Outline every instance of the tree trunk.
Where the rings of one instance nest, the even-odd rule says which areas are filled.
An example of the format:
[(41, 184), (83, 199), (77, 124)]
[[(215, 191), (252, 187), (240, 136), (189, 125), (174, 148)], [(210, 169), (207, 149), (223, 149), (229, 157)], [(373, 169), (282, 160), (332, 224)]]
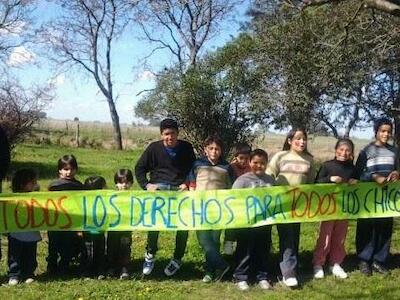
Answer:
[(360, 108), (358, 103), (362, 103), (362, 98), (363, 96), (361, 87), (360, 87), (357, 92), (357, 100), (358, 102), (355, 107), (352, 115), (350, 118), (348, 123), (345, 129), (344, 138), (349, 138), (350, 136), (350, 132), (359, 120), (359, 112)]
[(112, 121), (113, 129), (113, 138), (115, 143), (118, 150), (122, 150), (123, 149), (122, 142), (121, 127), (120, 129), (119, 117), (113, 99), (107, 98), (107, 101), (109, 105), (110, 113)]

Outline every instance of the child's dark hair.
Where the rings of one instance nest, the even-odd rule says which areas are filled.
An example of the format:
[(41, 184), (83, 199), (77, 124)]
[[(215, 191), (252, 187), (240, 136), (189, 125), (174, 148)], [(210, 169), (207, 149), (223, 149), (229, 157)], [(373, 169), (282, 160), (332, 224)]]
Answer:
[(101, 176), (90, 176), (85, 180), (84, 185), (86, 189), (93, 190), (104, 189), (106, 186), (106, 180)]
[(114, 176), (114, 184), (126, 182), (133, 184), (133, 175), (131, 170), (127, 169), (118, 169)]
[(223, 150), (224, 148), (224, 144), (221, 138), (217, 135), (211, 135), (207, 137), (204, 142), (204, 147), (205, 147), (213, 143), (214, 143), (218, 146)]
[(224, 155), (224, 144), (221, 138), (217, 135), (209, 135), (205, 140), (203, 146), (206, 147), (214, 143), (221, 148), (221, 157), (225, 156)]
[(58, 161), (58, 170), (60, 170), (68, 166), (72, 168), (73, 169), (78, 170), (78, 164), (76, 159), (74, 155), (70, 154), (72, 155), (65, 155), (61, 157)]
[(340, 146), (344, 144), (348, 146), (351, 150), (352, 154), (354, 151), (354, 144), (350, 139), (346, 138), (342, 138), (338, 139), (335, 146), (335, 150), (339, 148)]
[(233, 156), (236, 157), (241, 154), (243, 154), (247, 155), (251, 153), (251, 146), (248, 144), (243, 142), (241, 143), (237, 143), (233, 148)]
[(392, 121), (388, 118), (387, 117), (383, 117), (378, 119), (374, 122), (374, 131), (375, 135), (376, 135), (380, 127), (380, 126), (385, 125), (389, 125), (393, 130), (393, 125)]
[(250, 152), (250, 161), (256, 156), (262, 157), (266, 159), (267, 163), (268, 161), (268, 156), (267, 152), (261, 149), (256, 149)]
[(168, 118), (166, 118), (160, 122), (160, 132), (162, 133), (164, 130), (169, 129), (174, 129), (178, 131), (179, 129), (178, 123), (174, 119)]
[[(285, 151), (290, 150), (290, 147), (289, 140), (292, 140), (296, 133), (297, 132), (299, 131), (303, 133), (306, 139), (307, 139), (307, 134), (305, 129), (303, 128), (294, 128), (290, 130), (286, 136), (285, 140), (282, 151), (283, 150)], [(304, 152), (308, 153), (307, 146), (304, 151)]]
[[(346, 138), (341, 138), (339, 139), (338, 139), (335, 145), (335, 150), (336, 150), (342, 145), (347, 145), (351, 150), (351, 156), (350, 161), (353, 161), (354, 157), (354, 144), (350, 139)], [(336, 159), (336, 154), (335, 157)]]
[(29, 182), (36, 181), (37, 179), (37, 174), (34, 170), (30, 169), (20, 169), (15, 172), (11, 184), (12, 192), (25, 192), (25, 187)]

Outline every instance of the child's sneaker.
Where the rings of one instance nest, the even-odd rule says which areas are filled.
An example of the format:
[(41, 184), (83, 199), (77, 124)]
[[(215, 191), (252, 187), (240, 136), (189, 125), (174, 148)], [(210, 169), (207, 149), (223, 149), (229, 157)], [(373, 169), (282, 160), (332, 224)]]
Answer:
[(234, 253), (234, 242), (232, 241), (225, 241), (224, 243), (223, 250), (224, 254), (229, 255), (233, 255)]
[(30, 277), (26, 279), (25, 282), (27, 284), (33, 283), (35, 281), (34, 278)]
[(115, 273), (115, 270), (112, 268), (111, 268), (107, 270), (107, 277), (113, 277)]
[(128, 279), (129, 278), (129, 274), (127, 269), (126, 267), (122, 267), (120, 277), (118, 277), (122, 280)]
[(286, 278), (284, 276), (282, 281), (285, 286), (292, 288), (292, 287), (296, 287), (298, 286), (298, 282), (296, 277), (290, 277)]
[(97, 276), (97, 280), (103, 280), (107, 277), (103, 274), (100, 274)]
[(334, 264), (334, 265), (330, 267), (330, 270), (333, 275), (338, 278), (342, 279), (346, 279), (348, 276), (347, 274), (339, 264)]
[(172, 259), (165, 268), (164, 271), (164, 272), (167, 276), (171, 276), (175, 274), (180, 268), (182, 264), (182, 262), (180, 260), (176, 259)]
[(238, 281), (236, 284), (237, 288), (242, 291), (244, 291), (249, 290), (249, 286), (247, 282), (248, 281)]
[(8, 285), (13, 286), (17, 285), (19, 282), (20, 281), (16, 278), (10, 278), (8, 282)]
[(258, 285), (261, 289), (266, 290), (268, 290), (272, 288), (272, 287), (268, 281), (269, 280), (260, 280), (258, 283)]
[(322, 266), (317, 265), (315, 266), (314, 267), (314, 278), (316, 279), (320, 279), (324, 278), (324, 271)]
[(202, 280), (202, 282), (207, 283), (211, 283), (213, 281), (213, 277), (212, 273), (209, 273), (209, 272), (205, 274)]
[(143, 264), (143, 274), (146, 275), (150, 275), (154, 267), (154, 256), (152, 254), (146, 253), (145, 256), (145, 260)]

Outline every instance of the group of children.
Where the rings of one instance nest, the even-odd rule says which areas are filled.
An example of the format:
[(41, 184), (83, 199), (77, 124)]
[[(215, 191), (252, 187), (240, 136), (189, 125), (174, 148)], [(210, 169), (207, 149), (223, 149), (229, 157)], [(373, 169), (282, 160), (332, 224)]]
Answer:
[[(48, 243), (47, 272), (52, 275), (59, 274), (67, 274), (70, 270), (70, 264), (75, 259), (79, 260), (79, 264), (85, 277), (95, 277), (99, 279), (104, 279), (106, 275), (113, 276), (117, 272), (121, 279), (129, 278), (128, 267), (131, 255), (132, 232), (107, 232), (107, 243), (105, 232), (97, 231), (76, 232), (72, 231), (47, 231)], [(37, 250), (37, 242), (42, 239), (39, 231), (33, 232), (17, 232), (8, 234), (8, 247), (9, 285), (15, 285), (21, 282), (30, 283), (34, 281), (34, 273), (37, 266), (36, 254)], [(106, 188), (106, 180), (100, 176), (92, 176), (86, 179), (83, 184), (75, 178), (78, 168), (77, 159), (72, 155), (65, 155), (58, 160), (58, 179), (50, 183), (49, 191), (83, 190), (102, 189)], [(20, 169), (15, 172), (12, 181), (12, 192), (30, 192), (39, 190), (36, 171), (29, 169)], [(133, 173), (128, 169), (119, 169), (114, 175), (114, 182), (118, 190), (127, 190), (133, 185)]]
[[(135, 167), (135, 176), (141, 188), (149, 191), (162, 190), (202, 190), (256, 188), (277, 185), (294, 185), (316, 183), (354, 184), (358, 181), (374, 181), (380, 184), (397, 181), (399, 177), (398, 166), (398, 150), (388, 143), (392, 134), (393, 125), (389, 119), (381, 118), (374, 124), (375, 140), (361, 151), (354, 166), (354, 146), (350, 139), (341, 139), (336, 142), (334, 159), (324, 162), (315, 177), (313, 156), (307, 151), (307, 133), (299, 128), (291, 130), (287, 136), (282, 150), (268, 160), (268, 154), (262, 149), (252, 150), (248, 144), (239, 144), (235, 147), (234, 160), (230, 163), (223, 159), (223, 142), (218, 136), (209, 136), (204, 143), (204, 154), (197, 159), (190, 143), (179, 139), (178, 123), (172, 119), (165, 119), (160, 124), (161, 140), (151, 143), (142, 154)], [(81, 253), (81, 264), (86, 275), (101, 279), (108, 275), (118, 274), (121, 279), (129, 277), (128, 268), (131, 252), (132, 232), (108, 232), (106, 243), (105, 232), (89, 231), (84, 233), (70, 232), (48, 232), (49, 245), (48, 272), (66, 272), (72, 259), (77, 252)], [(271, 266), (267, 263), (271, 244), (271, 225), (253, 228), (242, 228), (225, 231), (224, 253), (232, 255), (236, 241), (235, 265), (232, 270), (235, 283), (240, 290), (247, 290), (253, 273), (259, 288), (271, 289), (268, 277)], [(360, 271), (366, 275), (371, 275), (373, 271), (386, 274), (388, 271), (385, 264), (388, 257), (393, 223), (393, 218), (361, 219), (357, 220), (356, 247)], [(314, 275), (316, 279), (324, 277), (324, 265), (328, 263), (330, 272), (336, 277), (343, 279), (348, 276), (341, 266), (346, 254), (344, 246), (348, 224), (346, 220), (322, 221), (313, 257)], [(32, 283), (36, 262), (36, 244), (40, 239), (39, 232), (9, 233), (9, 284), (16, 284), (22, 280)], [(280, 266), (283, 284), (289, 287), (296, 287), (298, 283), (297, 271), (300, 234), (300, 223), (277, 224), (280, 252)], [(221, 280), (232, 267), (220, 252), (221, 230), (197, 230), (196, 235), (205, 255), (205, 271), (203, 282), (207, 283)], [(72, 155), (61, 157), (58, 163), (59, 179), (50, 184), (49, 190), (103, 189), (106, 185), (104, 178), (97, 176), (88, 178), (83, 185), (74, 178), (78, 168), (76, 160)], [(163, 272), (168, 276), (172, 276), (181, 268), (188, 238), (188, 231), (177, 231), (174, 254)], [(36, 174), (29, 170), (19, 170), (15, 174), (12, 184), (13, 192), (29, 192), (37, 189)], [(150, 275), (154, 267), (157, 250), (159, 231), (149, 231), (147, 237), (147, 243), (143, 266), (143, 275)], [(118, 189), (127, 189), (134, 183), (131, 170), (121, 169), (115, 175), (114, 181)]]

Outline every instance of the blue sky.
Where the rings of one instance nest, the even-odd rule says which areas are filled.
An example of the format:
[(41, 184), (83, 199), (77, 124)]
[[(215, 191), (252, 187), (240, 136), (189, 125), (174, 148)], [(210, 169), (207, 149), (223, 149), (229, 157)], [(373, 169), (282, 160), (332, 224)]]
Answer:
[[(110, 117), (108, 105), (93, 79), (88, 77), (86, 73), (77, 71), (64, 73), (56, 77), (52, 74), (56, 71), (51, 64), (32, 48), (27, 45), (23, 50), (19, 49), (22, 59), (16, 58), (16, 73), (26, 86), (32, 83), (45, 83), (51, 80), (55, 83), (57, 96), (46, 111), (48, 117), (59, 119), (72, 119), (76, 117), (85, 121), (97, 121), (110, 122)], [(118, 98), (116, 103), (121, 123), (131, 123), (138, 120), (134, 117), (133, 107), (141, 97), (136, 95), (141, 91), (152, 88), (154, 84), (153, 77), (151, 72), (159, 70), (173, 62), (171, 55), (167, 52), (158, 51), (147, 60), (149, 66), (143, 67), (143, 58), (148, 55), (153, 46), (137, 38), (139, 35), (138, 28), (133, 25), (129, 26), (122, 37), (114, 43), (112, 60), (114, 65), (114, 90)], [(238, 9), (234, 20), (227, 21), (223, 24), (219, 34), (207, 43), (205, 51), (214, 49), (222, 45), (238, 33), (241, 21), (245, 18), (246, 5), (241, 5)], [(60, 12), (47, 1), (40, 1), (35, 10), (34, 15), (38, 21), (43, 22), (57, 16)]]
[[(73, 119), (77, 117), (83, 121), (95, 121), (110, 122), (110, 117), (108, 105), (93, 79), (82, 71), (68, 72), (54, 77), (54, 69), (52, 65), (31, 47), (27, 46), (23, 49), (17, 49), (22, 55), (14, 55), (11, 59), (15, 60), (15, 74), (27, 85), (34, 83), (45, 83), (52, 80), (56, 87), (56, 97), (46, 110), (48, 117), (58, 119)], [(120, 39), (114, 45), (113, 49), (114, 77), (114, 92), (118, 97), (116, 104), (121, 123), (130, 124), (139, 120), (135, 118), (133, 108), (141, 96), (136, 95), (141, 91), (152, 88), (154, 84), (153, 77), (151, 72), (159, 70), (173, 63), (173, 58), (168, 52), (158, 51), (147, 60), (148, 64), (145, 68), (142, 63), (144, 58), (150, 53), (153, 45), (138, 39), (139, 29), (132, 23)], [(247, 9), (248, 1), (246, 1), (233, 13), (234, 17), (224, 22), (221, 26), (220, 33), (207, 43), (203, 52), (213, 50), (230, 40), (239, 33), (240, 25), (246, 18), (245, 13)], [(47, 1), (41, 0), (33, 13), (37, 21), (44, 22), (60, 14), (56, 7)], [(365, 131), (357, 130), (352, 133), (353, 136), (368, 138), (372, 136), (372, 130), (368, 127)]]

